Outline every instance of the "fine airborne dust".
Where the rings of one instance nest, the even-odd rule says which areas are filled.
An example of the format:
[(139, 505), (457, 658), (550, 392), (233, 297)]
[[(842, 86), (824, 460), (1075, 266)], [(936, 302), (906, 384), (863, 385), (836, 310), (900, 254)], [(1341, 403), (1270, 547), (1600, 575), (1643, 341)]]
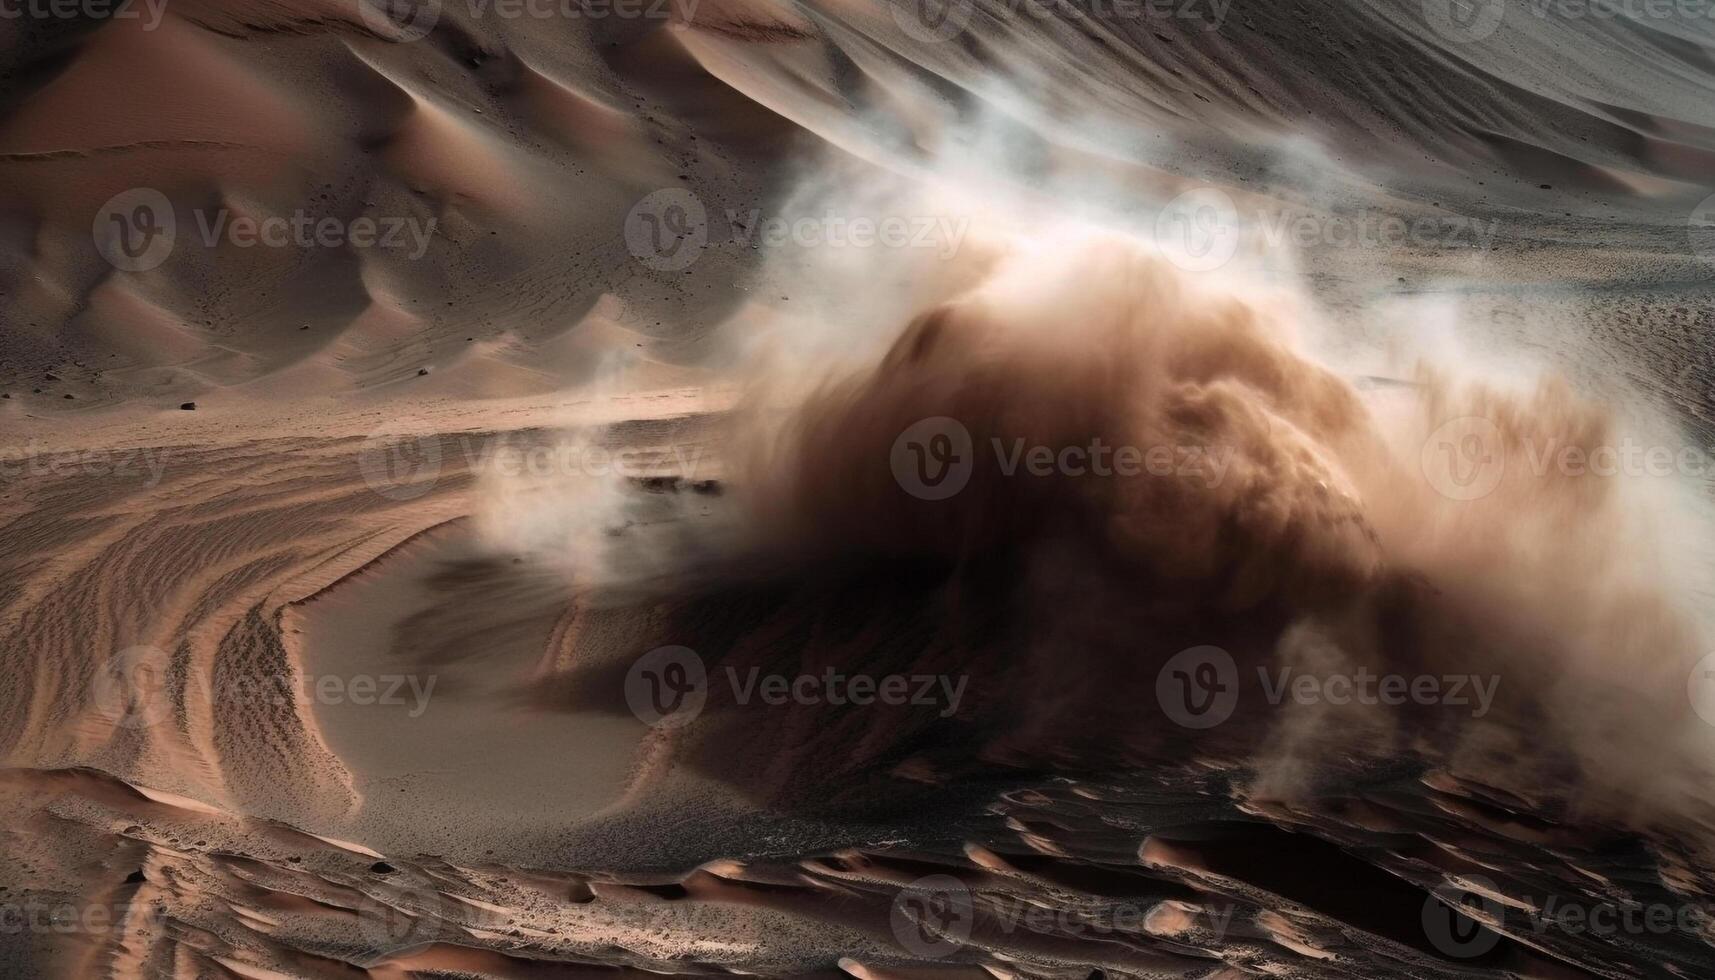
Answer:
[[(789, 618), (876, 622), (908, 611), (918, 633), (889, 639), (886, 665), (966, 670), (980, 679), (957, 715), (968, 754), (945, 764), (1118, 765), (1186, 749), (1159, 713), (1137, 710), (1156, 698), (1157, 667), (1179, 650), (1207, 643), (1233, 655), (1243, 684), (1286, 667), (1471, 678), (1475, 718), (1315, 706), (1257, 713), (1221, 733), (1198, 734), (1201, 752), (1218, 744), (1257, 765), (1256, 791), (1290, 796), (1314, 790), (1324, 767), (1379, 762), (1426, 749), (1523, 794), (1560, 793), (1564, 802), (1649, 826), (1707, 819), (1700, 792), (1712, 759), (1684, 694), (1685, 676), (1707, 645), (1692, 607), (1695, 558), (1676, 545), (1707, 519), (1677, 488), (1534, 471), (1532, 457), (1620, 444), (1619, 420), (1553, 375), (1495, 380), (1432, 361), (1403, 365), (1401, 381), (1366, 391), (1305, 353), (1306, 303), (1263, 282), (1197, 280), (1139, 238), (1085, 229), (987, 244), (962, 288), (914, 286), (919, 294), (950, 296), (911, 318), (874, 361), (816, 376), (801, 360), (745, 378), (758, 403), (736, 409), (720, 436), (728, 454), (727, 516), (701, 535), (648, 540), (655, 552), (687, 556), (678, 573), (652, 564), (649, 603), (686, 603), (678, 629), (697, 631), (703, 593), (790, 587)], [(865, 738), (860, 760), (806, 748), (774, 773), (813, 797), (842, 790), (836, 774), (889, 758), (925, 737), (891, 719)], [(1457, 480), (1471, 442), (1514, 463), (1475, 487)], [(727, 771), (739, 733), (722, 729), (706, 738), (707, 763)], [(923, 476), (946, 464), (959, 488), (948, 496)], [(1657, 761), (1647, 773), (1631, 763), (1645, 750)]]

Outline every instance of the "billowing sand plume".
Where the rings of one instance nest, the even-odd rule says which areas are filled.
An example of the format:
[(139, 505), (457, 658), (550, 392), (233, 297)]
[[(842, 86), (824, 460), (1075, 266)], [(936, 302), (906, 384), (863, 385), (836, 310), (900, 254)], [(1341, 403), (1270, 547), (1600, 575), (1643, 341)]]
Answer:
[[(1528, 382), (1517, 395), (1420, 366), (1413, 382), (1365, 394), (1305, 353), (1301, 305), (1287, 296), (1187, 274), (1135, 238), (1101, 233), (1002, 248), (977, 284), (914, 318), (877, 361), (798, 388), (799, 404), (736, 410), (724, 435), (732, 522), (691, 543), (689, 572), (654, 581), (641, 646), (691, 642), (718, 669), (813, 673), (826, 669), (968, 676), (971, 691), (948, 712), (814, 707), (741, 711), (719, 683), (700, 722), (672, 734), (693, 760), (765, 797), (793, 803), (851, 792), (847, 777), (960, 772), (977, 762), (1086, 771), (1183, 752), (1230, 753), (1258, 768), (1257, 792), (1298, 794), (1346, 765), (1412, 756), (1460, 764), (1529, 793), (1556, 782), (1561, 799), (1651, 821), (1684, 817), (1707, 766), (1682, 684), (1701, 647), (1670, 541), (1684, 519), (1643, 483), (1541, 467), (1544, 454), (1617, 445), (1616, 422), (1557, 381)], [(1469, 678), (1471, 710), (1422, 705), (1391, 711), (1269, 703), (1263, 673), (1285, 669)], [(1177, 652), (1210, 644), (1237, 660), (1238, 717), (1215, 731), (1187, 732), (1155, 709), (1163, 667)], [(1647, 747), (1662, 763), (1643, 780), (1627, 762)], [(1643, 501), (1663, 508), (1639, 521)]]
[[(1346, 383), (1294, 353), (1289, 321), (1238, 295), (1205, 287), (1131, 240), (1117, 235), (1045, 244), (1005, 256), (977, 288), (913, 320), (877, 366), (816, 392), (755, 464), (756, 508), (798, 542), (834, 547), (846, 553), (933, 557), (953, 562), (1059, 547), (1117, 562), (1159, 583), (1153, 603), (1171, 602), (1182, 587), (1186, 604), (1208, 604), (1212, 611), (1241, 611), (1277, 599), (1347, 591), (1374, 573), (1377, 550), (1340, 466), (1341, 447), (1368, 434), (1365, 410)], [(940, 460), (919, 460), (900, 437), (921, 422), (937, 418), (975, 458), (956, 461), (968, 482), (951, 497), (911, 479), (913, 467), (937, 468)]]
[[(840, 961), (847, 974), (977, 966), (1039, 976), (1206, 975), (1209, 970), (1310, 977), (1350, 963), (1358, 975), (1551, 975), (1571, 967), (1619, 976), (1652, 957), (1598, 935), (1538, 929), (1557, 902), (1700, 908), (1712, 892), (1697, 842), (1711, 824), (1700, 793), (1709, 765), (1682, 687), (1701, 640), (1687, 593), (1697, 588), (1674, 542), (1693, 519), (1661, 485), (1539, 464), (1569, 446), (1591, 457), (1623, 440), (1624, 420), (1555, 379), (1493, 379), (1457, 365), (1419, 365), (1385, 384), (1356, 385), (1312, 356), (1315, 317), (1295, 298), (1241, 278), (1189, 275), (1139, 239), (1103, 232), (1011, 241), (986, 250), (876, 354), (804, 380), (801, 364), (765, 358), (748, 403), (712, 423), (722, 459), (716, 487), (655, 481), (579, 498), (578, 527), (603, 526), (611, 551), (645, 550), (649, 561), (594, 560), (580, 548), (558, 659), (533, 680), (523, 704), (575, 712), (637, 713), (634, 652), (690, 644), (709, 681), (698, 713), (647, 732), (624, 801), (671, 824), (686, 768), (738, 790), (764, 813), (858, 822), (848, 833), (876, 843), (780, 865), (775, 850), (670, 878), (636, 875), (688, 915), (722, 888), (841, 912), (841, 926), (879, 928), (878, 889), (906, 959), (857, 950)], [(1269, 698), (1261, 670), (1470, 679), (1465, 704), (1304, 704)], [(1178, 656), (1215, 647), (1235, 661), (1232, 717), (1198, 728), (1171, 710), (1161, 684)], [(933, 678), (924, 699), (895, 704), (758, 699), (756, 676)], [(1432, 924), (1441, 896), (1467, 888), (1510, 913), (1476, 915), (1480, 953), (1454, 952)], [(970, 903), (962, 930), (908, 913), (925, 885)], [(1694, 929), (1650, 936), (1676, 963), (1708, 963)], [(743, 934), (706, 923), (666, 937), (671, 949)], [(781, 829), (793, 855), (820, 850), (818, 825)], [(1061, 909), (1052, 923), (1017, 926), (1027, 908)], [(1111, 923), (1121, 907), (1139, 912), (1135, 928)]]

